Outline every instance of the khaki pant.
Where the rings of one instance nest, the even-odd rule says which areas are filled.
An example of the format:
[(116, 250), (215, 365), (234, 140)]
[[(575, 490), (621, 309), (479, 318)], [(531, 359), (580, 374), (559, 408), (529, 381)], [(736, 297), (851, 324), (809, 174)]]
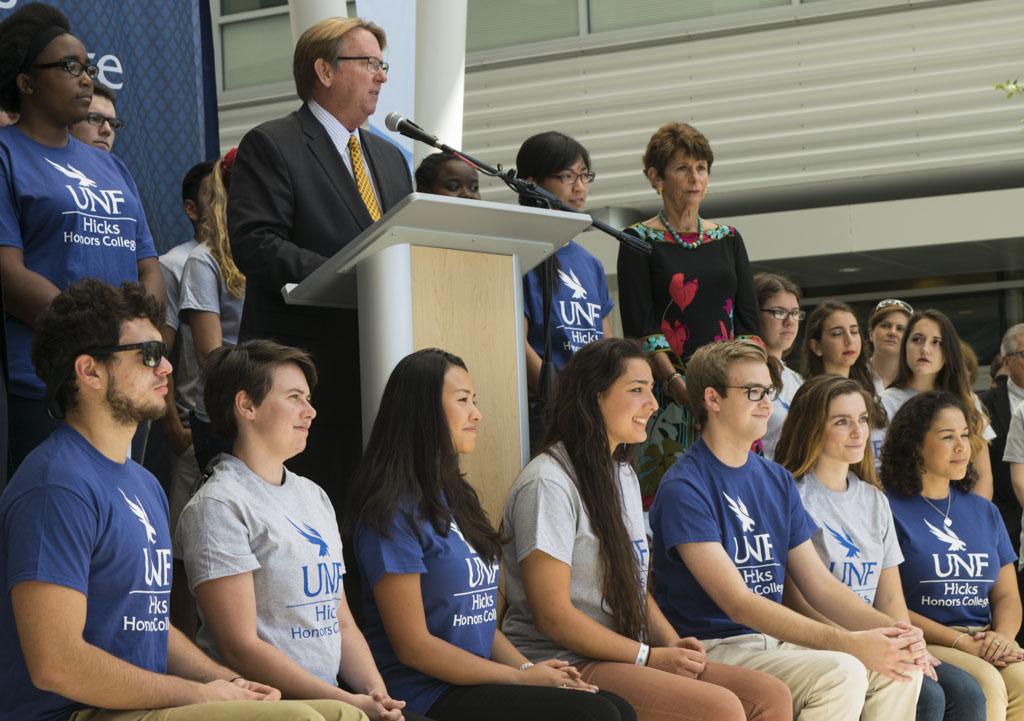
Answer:
[[(928, 650), (942, 661), (958, 667), (972, 676), (980, 685), (986, 701), (986, 721), (1024, 721), (1024, 662), (1012, 664), (1002, 669), (997, 668), (988, 662), (972, 654), (943, 646), (929, 645)], [(959, 631), (972, 633), (985, 628), (950, 627)]]
[(708, 658), (720, 662), (760, 670), (778, 678), (789, 687), (793, 700), (794, 718), (802, 721), (914, 721), (922, 674), (914, 671), (910, 682), (896, 681), (868, 669), (852, 655), (835, 651), (814, 650), (788, 643), (760, 634), (747, 634), (736, 637), (703, 641)]
[(80, 711), (71, 716), (70, 721), (367, 721), (367, 717), (360, 709), (340, 701), (326, 700), (309, 700), (305, 701), (232, 701), (208, 703), (171, 708), (143, 710), (113, 710), (93, 709)]

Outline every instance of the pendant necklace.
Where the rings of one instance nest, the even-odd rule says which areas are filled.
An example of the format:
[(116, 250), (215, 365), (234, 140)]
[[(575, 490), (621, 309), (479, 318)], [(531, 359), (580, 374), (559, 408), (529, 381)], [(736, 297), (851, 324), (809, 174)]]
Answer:
[(704, 235), (703, 222), (700, 216), (697, 217), (697, 239), (694, 241), (684, 241), (676, 230), (669, 222), (663, 210), (658, 212), (658, 217), (674, 241), (680, 246), (691, 249), (695, 248), (703, 244), (704, 240)]
[(949, 516), (952, 499), (952, 491), (950, 490), (948, 497), (946, 512), (944, 512), (932, 503), (927, 497), (922, 494), (921, 497), (938, 513), (944, 516), (944, 526), (948, 528), (952, 526), (952, 521)]

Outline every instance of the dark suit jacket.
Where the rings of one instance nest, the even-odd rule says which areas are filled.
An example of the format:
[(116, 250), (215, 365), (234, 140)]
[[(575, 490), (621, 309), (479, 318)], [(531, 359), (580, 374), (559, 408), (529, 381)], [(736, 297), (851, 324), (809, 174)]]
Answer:
[(1020, 540), (1022, 509), (1014, 494), (1010, 477), (1009, 465), (1002, 460), (1011, 418), (1011, 414), (1006, 377), (997, 379), (997, 388), (988, 390), (979, 395), (984, 405), (996, 437), (989, 445), (990, 460), (993, 473), (994, 491), (993, 500), (1002, 516), (1014, 548), (1018, 547)]
[[(357, 319), (356, 312), (285, 305), (280, 291), (284, 284), (300, 282), (373, 222), (342, 159), (322, 125), (305, 105), (295, 112), (251, 129), (241, 141), (232, 173), (227, 214), (234, 259), (248, 280), (240, 332), (241, 339), (270, 338), (311, 351), (321, 378), (313, 396), (318, 413), (306, 451), (291, 467), (331, 490), (329, 473), (344, 481), (361, 449)], [(385, 140), (361, 131), (362, 148), (381, 201), (382, 211), (387, 211), (413, 190), (409, 170), (401, 151)], [(313, 464), (302, 462), (311, 455), (320, 458)]]

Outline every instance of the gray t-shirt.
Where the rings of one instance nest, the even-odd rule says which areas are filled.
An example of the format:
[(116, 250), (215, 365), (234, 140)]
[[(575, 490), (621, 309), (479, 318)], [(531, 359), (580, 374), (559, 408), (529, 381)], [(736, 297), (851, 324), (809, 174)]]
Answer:
[(900, 565), (904, 559), (900, 549), (888, 500), (881, 491), (858, 478), (853, 472), (848, 473), (848, 489), (844, 492), (837, 492), (824, 487), (812, 472), (800, 478), (797, 485), (804, 507), (819, 527), (812, 539), (815, 550), (832, 573), (868, 603), (873, 605), (881, 570)]
[[(309, 480), (287, 471), (282, 486), (266, 483), (236, 457), (223, 454), (207, 481), (183, 509), (176, 531), (176, 545), (182, 550), (190, 591), (206, 581), (251, 572), (255, 592), (257, 637), (281, 650), (303, 668), (328, 683), (337, 684), (341, 652), (337, 612), (343, 588), (342, 579), (345, 570), (335, 512), (325, 492)], [(201, 623), (196, 644), (216, 660), (223, 662), (200, 610)]]
[[(220, 278), (219, 265), (212, 255), (208, 243), (202, 243), (192, 250), (184, 265), (181, 286), (180, 310), (194, 310), (212, 312), (220, 316), (223, 345), (237, 345), (244, 298), (235, 298), (228, 290)], [(197, 417), (204, 421), (209, 421), (203, 399), (203, 386), (201, 378), (197, 384), (194, 410)]]
[(189, 326), (180, 324), (180, 286), (185, 263), (190, 253), (199, 244), (193, 239), (174, 247), (159, 257), (159, 263), (164, 281), (166, 306), (165, 324), (178, 332), (173, 356), (174, 370), (175, 399), (183, 421), (187, 424), (187, 413), (195, 409), (195, 397), (199, 374), (198, 364)]
[[(881, 401), (890, 422), (901, 407), (909, 400), (918, 394), (917, 390), (910, 388), (903, 388), (889, 387), (881, 394)], [(985, 441), (989, 442), (996, 438), (996, 433), (990, 424), (987, 422), (982, 434)], [(986, 416), (982, 403), (976, 394), (971, 393), (976, 410), (984, 416)]]
[[(571, 600), (575, 608), (606, 627), (615, 628), (614, 621), (603, 603), (603, 580), (598, 541), (577, 488), (560, 464), (548, 454), (541, 454), (533, 459), (522, 471), (510, 492), (503, 519), (504, 528), (512, 539), (503, 548), (502, 566), (505, 576), (508, 607), (501, 628), (511, 642), (531, 661), (558, 658), (574, 663), (583, 657), (561, 647), (536, 628), (525, 594), (519, 562), (535, 550), (540, 550), (571, 567)], [(628, 534), (637, 555), (641, 581), (646, 586), (649, 552), (638, 480), (633, 468), (621, 463), (618, 477), (623, 505), (623, 516)], [(560, 444), (554, 452), (565, 453)]]
[(762, 440), (763, 451), (766, 458), (774, 459), (775, 449), (781, 435), (782, 428), (786, 418), (793, 398), (804, 381), (801, 375), (787, 366), (783, 364), (782, 376), (783, 388), (779, 395), (772, 403), (772, 412), (768, 422), (767, 431)]

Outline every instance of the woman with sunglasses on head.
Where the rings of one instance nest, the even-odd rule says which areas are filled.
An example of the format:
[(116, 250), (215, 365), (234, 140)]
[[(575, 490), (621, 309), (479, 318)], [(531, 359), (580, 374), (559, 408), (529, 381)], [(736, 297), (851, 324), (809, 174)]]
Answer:
[(543, 450), (525, 467), (510, 492), (501, 530), (509, 535), (503, 557), (509, 606), (502, 625), (507, 638), (531, 660), (553, 657), (573, 663), (585, 679), (622, 696), (636, 708), (639, 721), (790, 719), (793, 704), (785, 684), (764, 673), (707, 661), (699, 640), (679, 637), (647, 590), (649, 554), (638, 481), (629, 463), (633, 445), (646, 439), (646, 422), (657, 409), (651, 369), (637, 341), (607, 338), (581, 349), (563, 370), (553, 402)]
[(897, 299), (884, 299), (875, 306), (868, 318), (868, 346), (870, 353), (868, 364), (875, 386), (876, 392), (879, 396), (895, 379), (898, 372), (900, 346), (907, 325), (914, 311), (908, 303)]
[[(602, 262), (572, 239), (557, 250), (549, 266), (550, 273), (547, 279), (552, 292), (549, 320), (551, 358), (547, 358), (557, 372), (563, 368), (575, 352), (588, 343), (612, 335), (610, 315), (613, 307)], [(587, 149), (575, 139), (556, 131), (549, 131), (532, 136), (522, 143), (516, 157), (516, 173), (552, 194), (576, 212), (584, 212), (590, 187), (596, 176)], [(531, 394), (536, 398), (541, 390), (541, 368), (545, 347), (544, 296), (545, 268), (544, 263), (523, 276), (527, 342), (525, 346), (528, 384)], [(542, 431), (543, 409), (538, 401), (531, 404), (530, 430), (532, 447), (536, 445)], [(520, 195), (519, 204), (547, 207), (543, 201)]]
[(951, 392), (965, 407), (971, 433), (971, 442), (975, 481), (972, 485), (974, 493), (992, 499), (993, 487), (991, 464), (987, 445), (996, 436), (985, 414), (980, 400), (972, 389), (959, 335), (949, 318), (938, 310), (927, 309), (916, 313), (910, 318), (901, 344), (898, 373), (891, 386), (882, 393), (881, 400), (889, 419), (893, 418), (902, 405), (919, 393), (939, 390)]
[(999, 512), (991, 502), (971, 492), (976, 477), (972, 466), (972, 435), (968, 404), (949, 391), (925, 392), (908, 400), (894, 415), (882, 450), (881, 479), (889, 500), (903, 557), (899, 573), (912, 623), (923, 629), (931, 653), (945, 663), (953, 664), (973, 676), (984, 691), (987, 721), (1020, 721), (1024, 716), (1024, 651), (1013, 641), (1020, 628), (1022, 611), (1015, 570), (1015, 556)]
[(653, 496), (664, 473), (700, 436), (695, 416), (691, 413), (686, 396), (685, 366), (694, 352), (703, 345), (743, 335), (761, 335), (760, 315), (744, 240), (735, 228), (709, 221), (700, 216), (700, 207), (707, 194), (714, 153), (706, 136), (688, 124), (675, 122), (660, 127), (650, 138), (643, 157), (644, 173), (663, 205), (655, 217), (633, 225), (624, 231), (649, 242), (653, 251), (649, 257), (621, 245), (618, 256), (618, 282), (624, 335), (640, 339), (652, 365), (661, 410), (644, 447), (639, 452), (638, 472), (645, 497)]
[(71, 138), (69, 127), (87, 117), (98, 69), (89, 59), (84, 45), (71, 33), (67, 17), (49, 5), (34, 3), (19, 8), (0, 23), (0, 107), (20, 114), (17, 123), (0, 129), (0, 273), (5, 294), (9, 391), (10, 468), (14, 469), (29, 450), (46, 438), (55, 426), (43, 408), (44, 387), (33, 371), (30, 355), (35, 320), (61, 290), (80, 278), (93, 277), (109, 283), (138, 282), (157, 299), (164, 299), (163, 281), (138, 190), (126, 166), (116, 157)]
[(551, 659), (531, 663), (497, 628), (497, 597), (501, 540), (482, 507), (476, 492), (459, 471), (459, 455), (474, 451), (480, 416), (472, 379), (462, 359), (438, 349), (423, 349), (400, 360), (388, 379), (363, 459), (350, 488), (347, 517), (363, 582), (364, 632), (390, 693), (406, 701), (410, 710), (439, 721), (469, 721), (485, 717), (494, 721), (563, 721), (635, 721), (630, 705), (612, 693), (596, 692), (566, 661)]
[[(232, 149), (215, 165), (213, 170), (201, 183), (199, 193), (200, 216), (197, 237), (198, 244), (190, 253), (184, 265), (180, 286), (180, 315), (191, 331), (194, 350), (198, 366), (203, 367), (209, 354), (218, 347), (237, 344), (247, 280), (234, 263), (226, 225), (227, 194), (236, 149)], [(196, 388), (196, 407), (191, 410), (190, 426), (197, 465), (201, 471), (219, 453), (231, 450), (211, 437), (209, 418), (205, 409), (202, 377)]]
[(797, 285), (784, 276), (766, 273), (758, 273), (753, 276), (754, 287), (761, 313), (762, 338), (768, 355), (778, 360), (781, 366), (782, 387), (772, 403), (773, 407), (768, 423), (768, 431), (761, 440), (763, 454), (769, 459), (774, 458), (776, 445), (793, 398), (803, 381), (803, 377), (783, 362), (783, 358), (790, 352), (799, 332), (799, 325), (806, 313), (800, 309), (801, 291)]
[[(897, 622), (910, 622), (901, 586), (899, 566), (903, 561), (888, 502), (881, 492), (869, 443), (868, 405), (873, 400), (856, 381), (834, 375), (821, 375), (806, 381), (794, 398), (776, 450), (776, 460), (794, 475), (804, 507), (819, 527), (812, 539), (815, 550), (832, 573), (866, 601)], [(985, 721), (985, 701), (980, 688), (971, 676), (955, 666), (936, 662), (937, 668), (927, 668), (917, 706), (917, 721)], [(786, 583), (783, 601), (795, 610), (821, 620), (794, 584)]]

